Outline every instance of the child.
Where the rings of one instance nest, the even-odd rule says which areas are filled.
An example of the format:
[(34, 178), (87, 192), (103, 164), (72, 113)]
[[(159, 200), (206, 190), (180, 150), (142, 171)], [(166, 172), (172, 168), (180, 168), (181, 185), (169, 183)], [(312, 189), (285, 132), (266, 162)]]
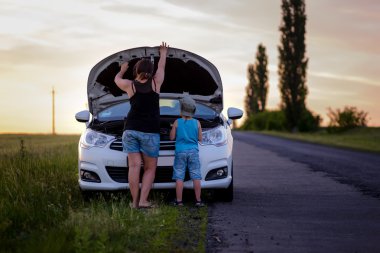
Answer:
[(190, 96), (186, 96), (180, 100), (181, 113), (181, 117), (174, 122), (170, 134), (170, 140), (176, 140), (175, 147), (175, 155), (173, 176), (173, 180), (176, 180), (176, 199), (174, 204), (178, 206), (183, 206), (182, 198), (183, 186), (183, 180), (184, 182), (186, 168), (190, 169), (189, 170), (190, 177), (193, 181), (193, 185), (196, 199), (196, 207), (200, 207), (204, 206), (201, 200), (201, 176), (198, 146), (198, 141), (202, 142), (202, 131), (201, 126), (198, 120), (192, 118), (196, 109), (195, 102)]

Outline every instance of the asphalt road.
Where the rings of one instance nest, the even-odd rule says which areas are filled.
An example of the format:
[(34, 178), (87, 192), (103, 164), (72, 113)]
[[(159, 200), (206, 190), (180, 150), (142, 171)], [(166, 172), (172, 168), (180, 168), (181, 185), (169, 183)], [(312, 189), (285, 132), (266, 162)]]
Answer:
[(380, 155), (334, 148), (244, 132), (234, 132), (234, 201), (230, 203), (210, 203), (209, 208), (209, 218), (207, 252), (350, 252), (380, 252)]

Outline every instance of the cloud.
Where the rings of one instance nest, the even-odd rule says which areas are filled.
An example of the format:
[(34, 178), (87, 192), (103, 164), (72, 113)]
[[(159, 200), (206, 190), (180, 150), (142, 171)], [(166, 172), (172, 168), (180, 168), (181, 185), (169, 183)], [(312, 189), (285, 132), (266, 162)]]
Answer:
[(342, 81), (353, 82), (361, 84), (380, 87), (380, 82), (366, 78), (357, 76), (343, 75), (336, 74), (325, 72), (309, 72), (310, 75), (318, 77), (327, 78), (335, 80)]
[[(10, 70), (14, 69), (31, 68), (37, 68), (37, 67), (42, 69), (47, 68), (51, 69), (54, 68), (69, 68), (82, 65), (89, 60), (82, 57), (79, 51), (66, 48), (58, 45), (54, 46), (42, 46), (37, 44), (25, 43), (18, 43), (18, 45), (12, 48), (6, 50), (2, 49), (0, 51), (0, 57), (2, 60), (0, 66), (4, 69), (8, 68)], [(42, 74), (49, 74), (47, 73), (39, 73)]]
[[(278, 29), (281, 17), (281, 1), (239, 0), (184, 1), (166, 0), (123, 1), (115, 0), (103, 1), (99, 0), (57, 1), (50, 5), (43, 0), (24, 1), (20, 0), (2, 0), (0, 11), (0, 48), (1, 94), (15, 94), (26, 85), (33, 90), (28, 93), (48, 95), (53, 84), (62, 99), (71, 99), (76, 102), (60, 114), (66, 116), (65, 123), (69, 129), (72, 118), (78, 108), (82, 108), (86, 97), (86, 85), (88, 72), (97, 62), (109, 55), (125, 49), (144, 45), (151, 46), (157, 45), (164, 39), (172, 46), (185, 49), (201, 55), (209, 60), (218, 68), (224, 83), (226, 106), (233, 105), (243, 108), (244, 89), (247, 83), (246, 72), (248, 64), (254, 61), (258, 43), (262, 43), (266, 46), (270, 67), (270, 91), (267, 104), (272, 108), (276, 108), (280, 100), (277, 84), (278, 47), (280, 33)], [(371, 117), (377, 117), (380, 121), (380, 115), (376, 114), (378, 100), (374, 94), (378, 94), (380, 49), (377, 45), (380, 38), (378, 31), (380, 5), (375, 1), (338, 0), (334, 1), (321, 0), (306, 2), (308, 21), (306, 39), (309, 62), (307, 83), (309, 87), (308, 104), (310, 108), (324, 115), (328, 106), (339, 107), (346, 103), (350, 103), (370, 112)], [(32, 110), (42, 110), (42, 104)], [(19, 111), (16, 104), (12, 110)], [(10, 108), (6, 115), (12, 115)], [(10, 102), (15, 98), (9, 95)], [(24, 96), (18, 95), (17, 99)]]
[(355, 106), (359, 109), (368, 112), (372, 120), (369, 122), (373, 125), (376, 124), (380, 124), (380, 112), (378, 109), (378, 94), (380, 94), (380, 86), (363, 84), (361, 81), (354, 78), (339, 78), (339, 76), (320, 74), (315, 75), (310, 75), (308, 83), (309, 91), (307, 98), (307, 102), (308, 106), (311, 110), (315, 111), (323, 116), (326, 115), (327, 109), (329, 107), (334, 108), (342, 108), (345, 106)]
[(380, 49), (374, 41), (380, 41), (380, 33), (377, 32), (380, 21), (380, 17), (378, 14), (380, 10), (380, 6), (378, 2), (369, 0), (361, 1), (332, 1), (322, 0), (320, 1), (309, 1), (307, 4), (307, 10), (308, 20), (307, 31), (311, 41), (316, 39), (325, 46), (335, 47), (336, 48), (345, 49), (349, 51), (354, 50), (357, 52), (373, 53), (380, 54)]

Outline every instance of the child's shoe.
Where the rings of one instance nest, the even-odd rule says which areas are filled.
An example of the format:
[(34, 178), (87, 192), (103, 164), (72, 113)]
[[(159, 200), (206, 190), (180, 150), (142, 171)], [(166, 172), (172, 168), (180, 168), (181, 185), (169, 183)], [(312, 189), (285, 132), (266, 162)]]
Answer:
[(196, 201), (195, 206), (196, 207), (205, 207), (205, 204), (201, 201)]
[(183, 206), (183, 202), (182, 201), (178, 201), (175, 199), (173, 203), (174, 206)]

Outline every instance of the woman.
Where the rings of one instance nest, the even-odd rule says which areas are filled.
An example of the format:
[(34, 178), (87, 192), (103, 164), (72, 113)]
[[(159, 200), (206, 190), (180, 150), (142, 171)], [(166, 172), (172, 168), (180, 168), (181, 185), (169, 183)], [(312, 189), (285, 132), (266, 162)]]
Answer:
[[(132, 197), (132, 208), (148, 208), (153, 206), (148, 200), (148, 196), (154, 179), (159, 151), (160, 140), (159, 129), (159, 95), (161, 86), (164, 80), (165, 69), (168, 46), (164, 41), (159, 48), (160, 56), (156, 73), (153, 75), (154, 66), (149, 59), (142, 59), (136, 63), (134, 71), (136, 76), (134, 80), (123, 79), (124, 74), (128, 68), (128, 62), (122, 64), (120, 71), (116, 76), (114, 80), (118, 87), (127, 93), (130, 99), (131, 108), (127, 117), (125, 130), (122, 138), (124, 151), (128, 153), (128, 158), (129, 172), (128, 177), (130, 190)], [(141, 194), (139, 198), (139, 191), (140, 171), (142, 160), (144, 165), (144, 173), (142, 179)]]

